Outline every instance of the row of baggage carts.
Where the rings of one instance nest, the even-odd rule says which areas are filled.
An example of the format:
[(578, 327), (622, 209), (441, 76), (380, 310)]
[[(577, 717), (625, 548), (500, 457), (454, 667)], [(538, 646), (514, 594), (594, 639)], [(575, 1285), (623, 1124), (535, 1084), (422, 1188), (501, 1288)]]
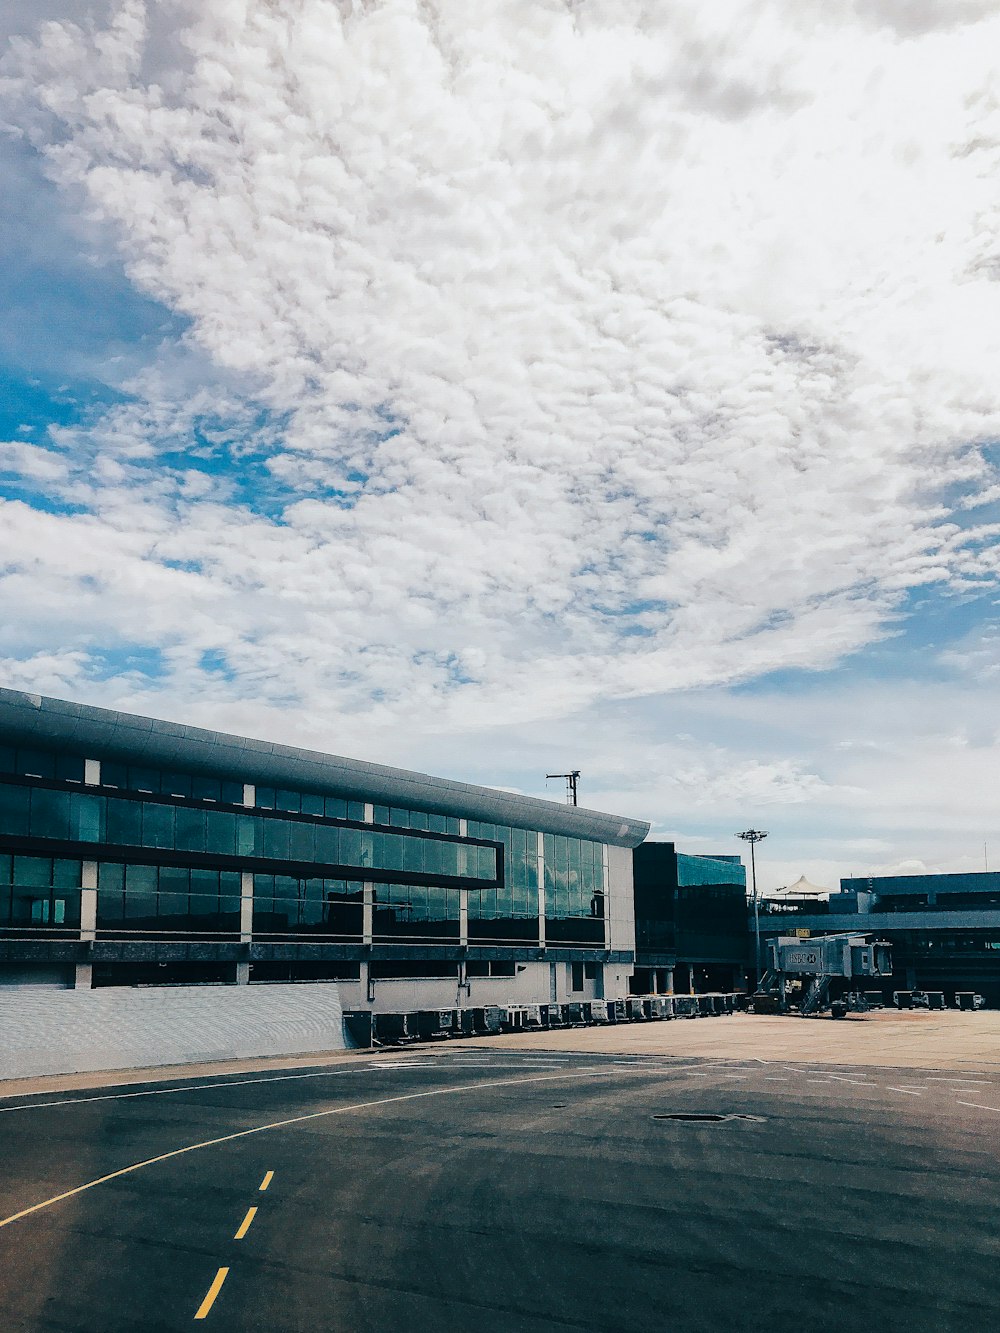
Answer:
[(487, 1036), (508, 1032), (555, 1030), (567, 1028), (720, 1016), (734, 1013), (745, 996), (720, 993), (697, 995), (635, 996), (623, 999), (579, 1001), (560, 1003), (446, 1008), (398, 1013), (345, 1012), (344, 1017), (345, 1034), (351, 1047), (397, 1046), (411, 1042)]

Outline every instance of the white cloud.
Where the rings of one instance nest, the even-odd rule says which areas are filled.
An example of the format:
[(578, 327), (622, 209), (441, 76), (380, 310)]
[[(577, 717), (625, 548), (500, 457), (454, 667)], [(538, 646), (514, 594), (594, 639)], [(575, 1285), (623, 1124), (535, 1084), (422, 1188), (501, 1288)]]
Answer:
[[(196, 387), (165, 371), (132, 384), (137, 401), (52, 440), (78, 467), (58, 493), (79, 509), (66, 518), (9, 503), (0, 524), (0, 609), (11, 652), (27, 661), (56, 641), (84, 654), (135, 641), (160, 650), (166, 667), (151, 707), (189, 698), (232, 725), (297, 708), (315, 734), (369, 737), (408, 717), (440, 735), (589, 709), (596, 701), (743, 680), (779, 667), (823, 668), (888, 633), (905, 590), (996, 579), (995, 534), (952, 521), (950, 512), (992, 481), (974, 446), (1000, 430), (997, 214), (1000, 7), (994, 4), (722, 3), (544, 5), (507, 0), (475, 14), (459, 3), (215, 0), (120, 1), (90, 26), (52, 21), (6, 60), (7, 120), (23, 126), (67, 191), (82, 191), (117, 235), (134, 283), (191, 321), (191, 342), (216, 370)], [(682, 770), (707, 798), (807, 804), (829, 796), (813, 766), (785, 756), (730, 772)], [(134, 697), (131, 677), (87, 689)], [(226, 655), (224, 679), (203, 666), (203, 652)]]

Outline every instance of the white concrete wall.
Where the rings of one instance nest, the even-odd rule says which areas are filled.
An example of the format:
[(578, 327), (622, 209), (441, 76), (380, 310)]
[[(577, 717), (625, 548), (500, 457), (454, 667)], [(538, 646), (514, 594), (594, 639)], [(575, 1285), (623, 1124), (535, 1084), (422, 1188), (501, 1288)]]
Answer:
[(622, 951), (635, 951), (634, 891), (633, 886), (633, 854), (631, 849), (608, 845), (610, 944), (610, 949)]
[(330, 982), (255, 986), (108, 987), (91, 990), (60, 990), (49, 987), (24, 986), (0, 988), (0, 1079), (263, 1056), (278, 1056), (344, 1049), (339, 986)]

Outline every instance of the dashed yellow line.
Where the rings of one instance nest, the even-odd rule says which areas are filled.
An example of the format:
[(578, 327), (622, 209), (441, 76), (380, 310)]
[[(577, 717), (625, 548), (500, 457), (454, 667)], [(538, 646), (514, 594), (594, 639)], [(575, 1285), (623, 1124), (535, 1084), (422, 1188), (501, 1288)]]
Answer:
[(267, 1190), (274, 1176), (274, 1170), (269, 1170), (265, 1175), (259, 1187), (259, 1191), (263, 1192)]
[(195, 1320), (204, 1320), (211, 1309), (229, 1273), (229, 1267), (223, 1267), (218, 1269), (217, 1273), (202, 1303), (194, 1317)]
[(311, 1122), (319, 1119), (428, 1098), (462, 1094), (512, 1086), (528, 1086), (544, 1082), (601, 1078), (603, 1073), (595, 1068), (584, 1071), (485, 1081), (394, 1096), (339, 1106), (289, 1117), (184, 1146), (129, 1165), (43, 1200), (0, 1219), (0, 1229), (97, 1187), (153, 1165), (204, 1149), (242, 1140), (249, 1137)]
[(247, 1232), (258, 1210), (256, 1206), (252, 1206), (248, 1210), (239, 1228), (235, 1234), (234, 1239), (239, 1240), (243, 1239)]

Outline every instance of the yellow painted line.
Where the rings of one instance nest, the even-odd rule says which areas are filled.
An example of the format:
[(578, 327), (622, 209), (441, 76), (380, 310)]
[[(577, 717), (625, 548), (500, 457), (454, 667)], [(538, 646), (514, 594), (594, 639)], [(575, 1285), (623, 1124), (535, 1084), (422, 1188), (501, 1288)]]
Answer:
[(235, 1234), (234, 1239), (241, 1240), (246, 1234), (258, 1210), (256, 1206), (252, 1206), (248, 1210), (238, 1230)]
[(265, 1175), (259, 1187), (259, 1191), (263, 1192), (267, 1190), (273, 1178), (274, 1174), (274, 1170), (269, 1170)]
[(217, 1273), (202, 1303), (194, 1317), (195, 1320), (204, 1320), (210, 1311), (229, 1272), (229, 1267), (223, 1267), (218, 1269)]
[(608, 1076), (596, 1069), (584, 1071), (479, 1082), (456, 1087), (435, 1089), (385, 1098), (312, 1112), (191, 1144), (124, 1167), (32, 1205), (0, 1220), (0, 1229), (35, 1213), (101, 1185), (152, 1165), (202, 1149), (240, 1140), (257, 1134), (302, 1124), (321, 1118), (425, 1098), (451, 1095), (493, 1088), (583, 1078), (593, 1079)]

